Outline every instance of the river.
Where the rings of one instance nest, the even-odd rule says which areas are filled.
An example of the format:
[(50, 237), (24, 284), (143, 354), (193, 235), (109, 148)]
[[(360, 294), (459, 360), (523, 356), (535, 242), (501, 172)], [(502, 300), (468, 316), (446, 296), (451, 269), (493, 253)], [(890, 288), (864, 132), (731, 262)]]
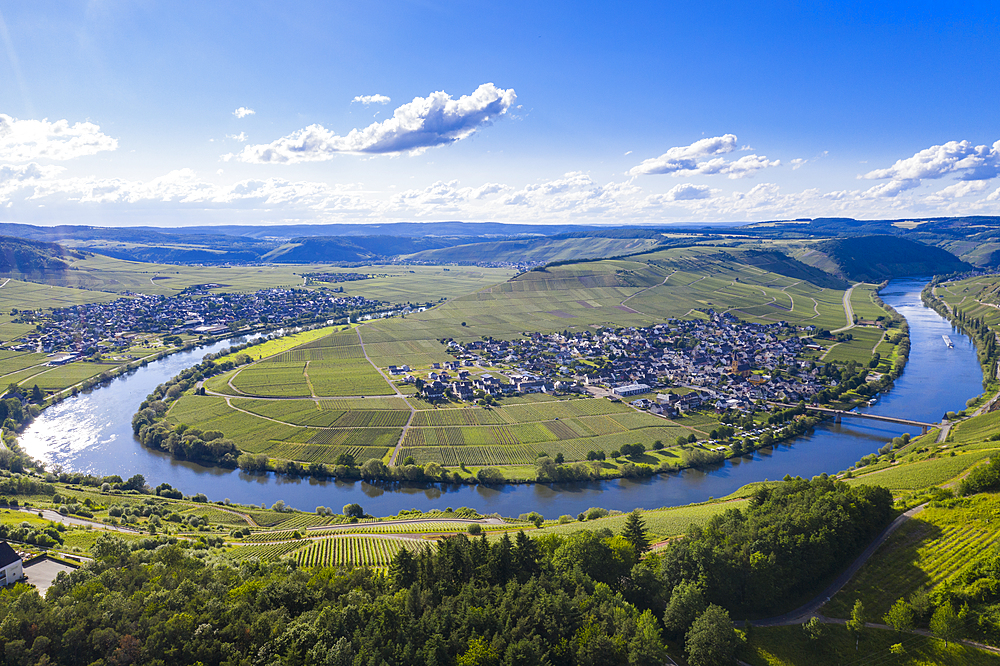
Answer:
[[(227, 498), (234, 502), (270, 505), (279, 499), (303, 511), (326, 505), (336, 510), (355, 501), (372, 515), (389, 515), (411, 507), (424, 509), (469, 506), (485, 514), (495, 512), (509, 516), (535, 510), (550, 518), (565, 514), (575, 515), (593, 506), (622, 510), (681, 505), (723, 496), (750, 482), (780, 478), (787, 474), (806, 477), (843, 470), (905, 431), (894, 424), (849, 418), (841, 424), (825, 423), (791, 442), (727, 461), (709, 470), (689, 470), (645, 479), (563, 484), (528, 484), (498, 487), (382, 484), (294, 479), (272, 475), (250, 475), (242, 472), (181, 462), (141, 446), (131, 433), (131, 417), (148, 394), (159, 384), (233, 342), (222, 342), (193, 351), (179, 353), (45, 410), (19, 439), (27, 453), (54, 466), (101, 475), (117, 474), (124, 478), (140, 472), (152, 486), (164, 481), (188, 494), (203, 492), (213, 501)], [(982, 375), (972, 340), (952, 327), (946, 320), (920, 302), (920, 292), (927, 279), (894, 279), (880, 295), (909, 321), (911, 344), (909, 362), (903, 375), (867, 412), (935, 423), (947, 410), (962, 410), (967, 399), (982, 392)], [(941, 336), (947, 334), (955, 343), (948, 349)]]

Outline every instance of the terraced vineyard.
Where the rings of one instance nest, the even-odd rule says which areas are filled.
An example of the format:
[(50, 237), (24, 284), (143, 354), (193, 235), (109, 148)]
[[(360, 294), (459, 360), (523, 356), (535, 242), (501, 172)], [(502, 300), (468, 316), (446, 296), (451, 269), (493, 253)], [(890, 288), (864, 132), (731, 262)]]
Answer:
[[(979, 555), (1000, 541), (1000, 533), (996, 529), (996, 520), (1000, 515), (1000, 494), (985, 494), (950, 503), (951, 506), (929, 507), (898, 529), (843, 589), (823, 609), (824, 614), (834, 617), (848, 617), (855, 600), (860, 598), (870, 616), (879, 617), (899, 598), (906, 596), (921, 586), (936, 587), (950, 580)], [(886, 576), (885, 571), (892, 571), (892, 576)]]
[(230, 552), (230, 557), (236, 560), (254, 559), (254, 558), (266, 561), (275, 561), (288, 554), (303, 547), (308, 542), (298, 541), (261, 545), (244, 546), (236, 548)]
[(430, 542), (413, 539), (367, 537), (356, 536), (354, 537), (336, 537), (315, 542), (294, 555), (301, 566), (345, 566), (349, 565), (362, 566), (387, 566), (399, 550), (406, 548), (415, 552), (434, 547)]
[[(465, 522), (447, 521), (424, 521), (413, 523), (373, 523), (365, 525), (333, 526), (327, 529), (339, 533), (362, 534), (425, 534), (466, 532), (469, 524)], [(481, 525), (482, 531), (508, 531), (516, 528), (520, 529), (524, 526), (510, 525), (488, 525)], [(311, 533), (325, 533), (327, 530), (317, 530)]]

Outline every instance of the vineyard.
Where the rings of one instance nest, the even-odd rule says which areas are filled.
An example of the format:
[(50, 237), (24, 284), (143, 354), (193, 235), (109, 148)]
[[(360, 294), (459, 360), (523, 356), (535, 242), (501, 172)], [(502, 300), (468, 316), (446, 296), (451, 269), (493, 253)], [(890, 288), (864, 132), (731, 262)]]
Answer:
[(319, 566), (353, 565), (358, 566), (387, 566), (399, 550), (406, 548), (415, 552), (434, 547), (432, 543), (415, 539), (369, 537), (356, 536), (354, 537), (336, 537), (314, 542), (308, 547), (295, 554), (296, 559), (300, 565), (308, 567)]
[[(466, 532), (468, 527), (469, 523), (456, 521), (422, 521), (414, 523), (372, 523), (364, 525), (336, 526), (331, 526), (317, 532), (335, 531), (339, 533), (362, 534), (422, 534), (455, 533)], [(501, 525), (481, 525), (482, 531), (508, 531), (512, 529), (511, 525), (505, 524)]]
[(306, 542), (298, 541), (272, 544), (246, 546), (238, 547), (231, 551), (230, 555), (234, 560), (258, 559), (266, 561), (272, 561), (277, 560), (290, 553), (303, 547)]
[[(824, 614), (833, 617), (848, 617), (855, 599), (863, 600), (866, 611), (878, 616), (887, 611), (895, 600), (908, 595), (921, 586), (933, 588), (951, 579), (980, 554), (987, 551), (997, 543), (1000, 536), (996, 529), (995, 517), (1000, 516), (1000, 495), (984, 494), (965, 500), (953, 506), (929, 507), (899, 528), (854, 577), (823, 609)], [(890, 578), (885, 576), (886, 571), (894, 572)]]

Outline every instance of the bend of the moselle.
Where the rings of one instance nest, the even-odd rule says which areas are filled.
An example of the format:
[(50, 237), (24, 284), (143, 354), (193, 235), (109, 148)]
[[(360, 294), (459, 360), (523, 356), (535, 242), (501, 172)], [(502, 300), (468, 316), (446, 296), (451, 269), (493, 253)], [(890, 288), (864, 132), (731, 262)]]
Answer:
[[(130, 417), (156, 385), (236, 341), (230, 340), (166, 357), (106, 385), (67, 400), (44, 411), (21, 437), (21, 445), (28, 454), (54, 466), (101, 475), (119, 474), (122, 478), (138, 473), (154, 484), (166, 482), (188, 494), (203, 492), (213, 501), (227, 498), (234, 502), (269, 505), (278, 500), (306, 511), (315, 506), (360, 503), (374, 515), (388, 515), (417, 505), (426, 509), (467, 506), (484, 513), (513, 515), (535, 510), (545, 515), (575, 514), (595, 505), (620, 510), (682, 505), (724, 496), (748, 483), (792, 475), (807, 477), (844, 470), (903, 432), (920, 433), (891, 423), (857, 419), (823, 422), (811, 432), (784, 443), (728, 460), (710, 469), (690, 469), (649, 478), (551, 484), (539, 483), (502, 486), (349, 482), (259, 474), (183, 462), (141, 446), (132, 433)], [(871, 406), (858, 410), (915, 421), (938, 422), (947, 410), (961, 410), (968, 399), (982, 392), (982, 373), (972, 340), (922, 303), (919, 294), (928, 280), (921, 278), (891, 280), (880, 294), (885, 303), (907, 318), (911, 340), (909, 360), (902, 377)], [(942, 335), (954, 342), (952, 348), (942, 343)]]

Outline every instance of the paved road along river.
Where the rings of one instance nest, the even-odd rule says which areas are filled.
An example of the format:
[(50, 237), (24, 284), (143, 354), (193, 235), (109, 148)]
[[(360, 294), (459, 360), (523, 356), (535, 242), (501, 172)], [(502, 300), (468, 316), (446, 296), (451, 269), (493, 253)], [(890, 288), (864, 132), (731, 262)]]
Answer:
[[(194, 351), (176, 354), (116, 380), (109, 385), (70, 399), (45, 411), (22, 436), (21, 444), (30, 455), (70, 470), (127, 476), (140, 472), (153, 485), (166, 481), (189, 495), (203, 491), (212, 501), (228, 498), (236, 502), (269, 505), (279, 499), (304, 511), (326, 505), (336, 510), (348, 503), (357, 502), (374, 515), (389, 515), (408, 508), (472, 507), (482, 512), (515, 515), (535, 509), (548, 517), (581, 512), (592, 506), (623, 510), (687, 504), (726, 495), (749, 482), (783, 477), (786, 473), (805, 477), (843, 470), (903, 432), (898, 426), (864, 420), (846, 420), (841, 424), (826, 423), (792, 442), (723, 463), (710, 470), (692, 470), (646, 479), (564, 484), (530, 484), (500, 487), (342, 483), (259, 475), (180, 462), (141, 446), (131, 434), (131, 417), (147, 394), (157, 385), (229, 343), (220, 343)], [(924, 279), (894, 280), (882, 293), (882, 298), (909, 320), (912, 353), (905, 373), (870, 411), (919, 421), (938, 422), (945, 411), (962, 409), (967, 399), (981, 393), (982, 375), (972, 341), (919, 301)], [(942, 334), (948, 334), (956, 345), (950, 349), (942, 342)]]

